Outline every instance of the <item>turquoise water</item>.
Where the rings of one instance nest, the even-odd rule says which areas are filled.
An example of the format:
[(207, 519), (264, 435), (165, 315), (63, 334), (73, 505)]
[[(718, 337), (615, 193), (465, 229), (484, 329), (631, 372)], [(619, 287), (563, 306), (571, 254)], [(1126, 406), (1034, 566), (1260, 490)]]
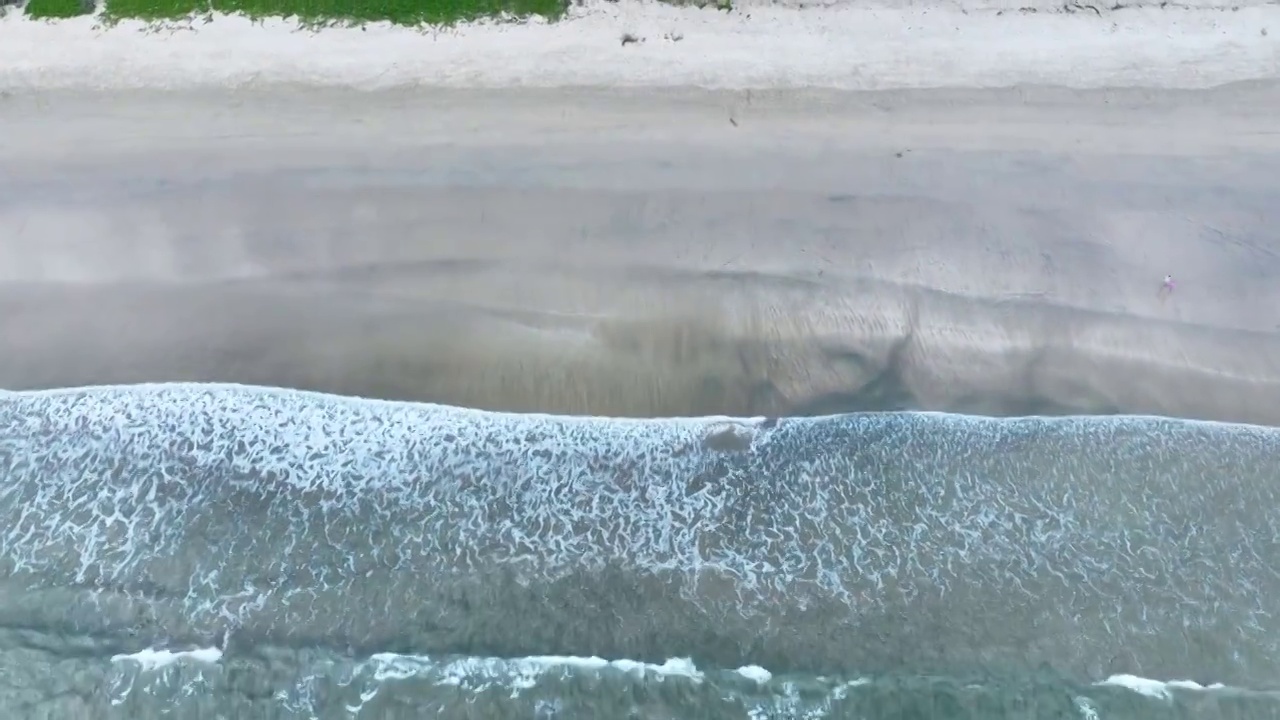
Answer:
[[(856, 414), (816, 418), (641, 420), (508, 415), (241, 386), (155, 385), (0, 395), (0, 655), (0, 705), (59, 708), (57, 717), (134, 717), (167, 709), (176, 717), (388, 717), (696, 717), (700, 718), (937, 717), (1273, 717), (1280, 634), (1273, 604), (1280, 569), (1280, 433), (1264, 428), (1146, 418), (993, 419), (925, 413)], [(1184, 685), (1145, 684), (1134, 678), (1187, 681)]]

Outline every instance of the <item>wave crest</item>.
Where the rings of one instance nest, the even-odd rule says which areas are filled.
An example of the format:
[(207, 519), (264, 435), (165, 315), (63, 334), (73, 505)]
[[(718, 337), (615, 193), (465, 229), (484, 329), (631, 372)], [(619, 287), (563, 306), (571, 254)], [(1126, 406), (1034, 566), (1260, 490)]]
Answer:
[(1146, 418), (989, 419), (928, 413), (859, 414), (817, 418), (636, 420), (514, 415), (240, 386), (184, 384), (95, 388), (0, 395), (0, 588), (16, 599), (0, 609), (3, 625), (65, 626), (142, 648), (156, 639), (335, 646), (393, 652), (662, 658), (681, 656), (730, 668), (757, 662), (778, 672), (967, 671), (1043, 662), (1100, 679), (1116, 672), (1264, 685), (1280, 668), (1280, 623), (1263, 603), (1280, 588), (1280, 511), (1273, 469), (1280, 465), (1280, 432), (1264, 428)]

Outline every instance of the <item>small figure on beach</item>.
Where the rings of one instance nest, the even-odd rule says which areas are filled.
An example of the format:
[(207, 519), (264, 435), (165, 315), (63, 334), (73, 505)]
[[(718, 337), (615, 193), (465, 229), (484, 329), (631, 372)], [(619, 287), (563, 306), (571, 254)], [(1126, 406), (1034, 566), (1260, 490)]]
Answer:
[(1167, 274), (1164, 278), (1158, 291), (1157, 296), (1162, 303), (1174, 290), (1175, 286), (1175, 282), (1172, 275)]

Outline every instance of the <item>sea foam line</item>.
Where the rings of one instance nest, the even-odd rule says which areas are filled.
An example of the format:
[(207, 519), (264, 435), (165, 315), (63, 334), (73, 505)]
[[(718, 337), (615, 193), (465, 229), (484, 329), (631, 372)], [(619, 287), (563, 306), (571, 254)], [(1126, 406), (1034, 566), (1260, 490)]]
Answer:
[[(430, 656), (389, 653), (376, 653), (360, 666), (372, 669), (374, 679), (380, 682), (406, 679), (427, 674), (439, 675), (438, 684), (460, 686), (473, 684), (476, 679), (486, 686), (503, 677), (511, 679), (514, 687), (531, 687), (537, 677), (556, 670), (613, 671), (634, 675), (659, 678), (679, 677), (696, 682), (703, 682), (707, 676), (690, 658), (671, 658), (660, 664), (628, 659), (607, 659), (597, 656), (564, 656), (560, 655), (530, 656), (519, 658), (467, 657), (438, 660)], [(220, 664), (225, 654), (217, 646), (178, 651), (160, 648), (149, 648), (132, 653), (112, 655), (112, 663), (136, 663), (143, 672), (157, 671), (182, 661), (209, 664)], [(1115, 674), (1093, 685), (1121, 687), (1156, 699), (1169, 699), (1174, 690), (1197, 691), (1203, 692), (1233, 689), (1221, 683), (1202, 684), (1188, 680), (1159, 680), (1128, 674)], [(758, 665), (749, 663), (730, 672), (763, 686), (773, 680), (775, 674)], [(870, 682), (866, 677), (843, 684), (853, 686)]]
[(1116, 674), (1096, 683), (1099, 686), (1114, 686), (1123, 687), (1147, 696), (1160, 699), (1168, 699), (1172, 697), (1171, 690), (1206, 691), (1227, 689), (1223, 683), (1212, 683), (1208, 685), (1202, 685), (1193, 681), (1185, 680), (1176, 680), (1162, 681), (1145, 678), (1129, 674)]
[[(742, 703), (747, 717), (756, 720), (785, 717), (818, 719), (832, 717), (839, 704), (860, 688), (874, 683), (866, 677), (843, 681), (822, 677), (807, 679), (777, 679), (769, 670), (754, 664), (716, 673), (702, 671), (689, 658), (671, 658), (661, 664), (627, 659), (607, 659), (597, 656), (532, 656), (508, 659), (492, 657), (455, 657), (436, 659), (428, 656), (378, 653), (344, 671), (329, 663), (300, 679), (296, 689), (276, 692), (275, 700), (287, 704), (294, 695), (314, 712), (314, 684), (327, 674), (344, 687), (354, 682), (359, 697), (343, 706), (352, 717), (358, 717), (390, 684), (413, 679), (439, 687), (452, 687), (469, 694), (496, 692), (514, 700), (549, 676), (571, 677), (579, 672), (595, 674), (613, 672), (639, 679), (647, 678), (661, 682), (671, 679), (700, 684), (713, 674), (720, 678), (722, 692)], [(186, 661), (201, 666), (217, 665), (224, 655), (217, 647), (181, 651), (154, 649), (112, 656), (113, 663), (135, 663), (143, 674), (162, 670)], [(1173, 701), (1174, 690), (1204, 693), (1229, 689), (1221, 683), (1206, 685), (1184, 680), (1163, 681), (1119, 673), (1092, 685), (1117, 687), (1159, 701)], [(1104, 720), (1092, 698), (1078, 694), (1073, 701), (1081, 720)], [(134, 687), (132, 683), (116, 692), (111, 704), (120, 705), (133, 691), (156, 692), (157, 688), (151, 684)], [(723, 684), (731, 675), (748, 682), (749, 687)], [(199, 679), (185, 689), (184, 694), (201, 691)], [(538, 700), (539, 704), (558, 704), (555, 700)], [(152, 674), (150, 684), (160, 679)]]
[(114, 663), (136, 663), (143, 672), (150, 672), (159, 670), (184, 660), (207, 664), (215, 664), (221, 661), (223, 654), (222, 650), (215, 647), (209, 647), (180, 651), (174, 651), (167, 649), (145, 649), (134, 653), (113, 655), (110, 660)]
[[(168, 391), (214, 392), (224, 391), (247, 392), (270, 396), (320, 400), (374, 408), (431, 410), (450, 413), (457, 421), (480, 420), (540, 420), (573, 424), (606, 421), (618, 427), (639, 427), (665, 424), (674, 427), (699, 427), (715, 426), (756, 428), (779, 418), (717, 415), (645, 418), (628, 416), (564, 415), (546, 413), (485, 410), (436, 403), (363, 397), (275, 386), (217, 382), (147, 382), (130, 384), (97, 384), (17, 391), (0, 388), (0, 399), (58, 397), (83, 393), (118, 393)], [(1264, 425), (1141, 414), (1092, 415), (1008, 416), (995, 417), (973, 414), (923, 410), (900, 410), (888, 414), (946, 419), (956, 422), (975, 422), (979, 423), (1036, 421), (1048, 425), (1095, 424), (1105, 425), (1132, 422), (1174, 422), (1188, 426), (1253, 432), (1271, 435), (1280, 433), (1280, 429)], [(808, 420), (819, 420), (853, 414), (886, 414), (882, 413), (838, 413), (826, 415), (804, 416)]]

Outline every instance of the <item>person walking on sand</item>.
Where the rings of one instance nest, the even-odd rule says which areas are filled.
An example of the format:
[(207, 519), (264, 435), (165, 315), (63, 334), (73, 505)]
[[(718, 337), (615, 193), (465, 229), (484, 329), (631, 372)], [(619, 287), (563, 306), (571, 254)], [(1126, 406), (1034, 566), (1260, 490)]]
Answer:
[(1158, 291), (1157, 296), (1160, 300), (1163, 303), (1168, 296), (1171, 295), (1175, 287), (1175, 282), (1172, 275), (1167, 274), (1164, 278)]

